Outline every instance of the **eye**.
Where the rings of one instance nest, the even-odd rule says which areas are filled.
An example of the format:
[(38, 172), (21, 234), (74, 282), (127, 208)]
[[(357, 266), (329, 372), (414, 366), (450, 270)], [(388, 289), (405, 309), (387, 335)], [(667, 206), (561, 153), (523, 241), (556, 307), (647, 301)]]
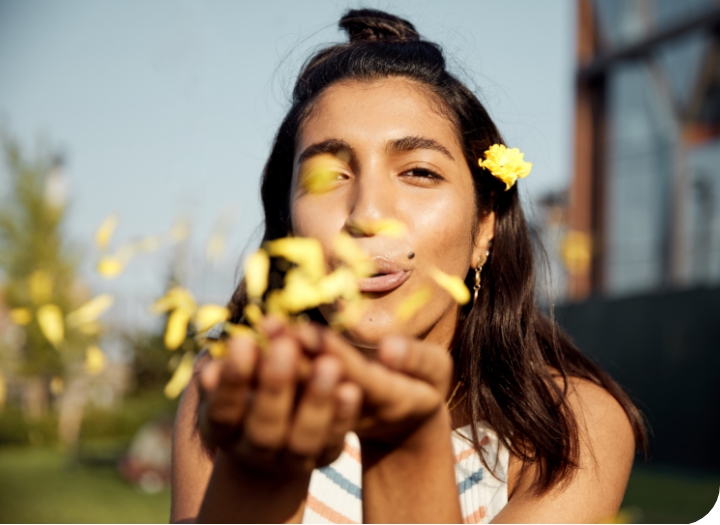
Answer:
[(400, 176), (408, 177), (416, 181), (421, 181), (427, 184), (436, 184), (444, 180), (445, 180), (441, 175), (434, 171), (426, 168), (417, 167), (404, 171)]

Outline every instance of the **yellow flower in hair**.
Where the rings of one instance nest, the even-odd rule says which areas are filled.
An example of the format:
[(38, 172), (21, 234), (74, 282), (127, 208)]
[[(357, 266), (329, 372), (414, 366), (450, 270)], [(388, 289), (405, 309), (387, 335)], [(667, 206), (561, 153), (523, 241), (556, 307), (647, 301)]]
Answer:
[(479, 159), (478, 163), (480, 167), (487, 169), (494, 176), (503, 181), (506, 185), (506, 191), (510, 189), (515, 183), (518, 178), (525, 178), (530, 172), (533, 164), (524, 161), (524, 154), (520, 152), (518, 148), (513, 148), (509, 149), (505, 146), (500, 144), (493, 144), (484, 154), (485, 160)]

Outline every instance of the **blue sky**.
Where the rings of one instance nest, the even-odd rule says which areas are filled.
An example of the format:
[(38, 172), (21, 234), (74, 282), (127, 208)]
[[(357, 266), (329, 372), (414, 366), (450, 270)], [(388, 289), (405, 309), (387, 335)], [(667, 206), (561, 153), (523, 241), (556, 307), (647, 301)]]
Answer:
[[(169, 261), (179, 256), (177, 250), (169, 249), (134, 262), (117, 281), (105, 282), (92, 275), (92, 233), (110, 211), (120, 215), (117, 243), (168, 229), (179, 218), (190, 220), (193, 232), (187, 249), (192, 284), (209, 300), (225, 301), (232, 288), (236, 264), (261, 222), (257, 182), (274, 133), (288, 105), (289, 90), (303, 60), (320, 45), (343, 38), (335, 26), (344, 9), (361, 6), (382, 8), (411, 20), (423, 36), (444, 46), (453, 70), (475, 90), (485, 104), (510, 145), (520, 147), (534, 164), (532, 175), (520, 187), (529, 199), (568, 183), (572, 160), (572, 125), (575, 16), (573, 0), (481, 0), (332, 2), (318, 0), (294, 1), (93, 1), (5, 0), (0, 3), (0, 125), (20, 139), (31, 155), (40, 138), (65, 152), (72, 203), (67, 233), (88, 251), (83, 275), (97, 291), (122, 291), (146, 298), (161, 290)], [(202, 261), (205, 243), (221, 215), (232, 221), (228, 252), (221, 263), (213, 267)], [(5, 186), (1, 168), (0, 191)]]

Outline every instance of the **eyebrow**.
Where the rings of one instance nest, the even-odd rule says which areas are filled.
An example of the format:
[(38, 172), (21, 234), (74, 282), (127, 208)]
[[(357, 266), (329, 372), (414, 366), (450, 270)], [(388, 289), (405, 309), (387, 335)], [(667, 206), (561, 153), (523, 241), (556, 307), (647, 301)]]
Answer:
[(455, 160), (447, 148), (435, 140), (433, 139), (417, 136), (409, 136), (389, 142), (386, 149), (390, 152), (393, 153), (407, 152), (419, 149), (426, 149), (438, 151), (454, 161)]
[[(409, 136), (387, 142), (386, 150), (391, 153), (398, 153), (407, 152), (420, 149), (426, 149), (438, 151), (454, 161), (455, 160), (447, 148), (435, 140), (429, 138), (417, 136)], [(340, 139), (328, 139), (308, 146), (298, 157), (298, 165), (317, 155), (324, 154), (336, 155), (341, 151), (346, 150), (351, 157), (355, 157), (355, 151), (348, 143)]]
[(329, 139), (327, 140), (313, 144), (306, 148), (300, 155), (298, 159), (298, 164), (299, 164), (317, 155), (324, 154), (328, 154), (337, 155), (340, 151), (347, 150), (351, 157), (355, 157), (355, 152), (351, 146), (345, 141), (338, 139)]

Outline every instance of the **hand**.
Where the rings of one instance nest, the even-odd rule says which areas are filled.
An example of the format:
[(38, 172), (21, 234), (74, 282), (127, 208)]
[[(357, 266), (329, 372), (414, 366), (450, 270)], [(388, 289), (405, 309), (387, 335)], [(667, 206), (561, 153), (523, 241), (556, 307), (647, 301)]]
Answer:
[(267, 475), (309, 474), (313, 468), (331, 463), (338, 457), (344, 447), (344, 436), (356, 423), (361, 402), (361, 391), (357, 386), (344, 380), (344, 365), (338, 358), (316, 352), (319, 341), (317, 329), (309, 326), (295, 329), (270, 321), (265, 324), (269, 342), (266, 352), (262, 354), (253, 340), (240, 337), (229, 340), (227, 358), (209, 362), (200, 373), (201, 398), (198, 411), (200, 433), (207, 446), (220, 449), (244, 468)]
[(339, 336), (330, 330), (323, 330), (322, 351), (341, 360), (345, 368), (348, 378), (362, 388), (364, 401), (361, 418), (355, 430), (363, 443), (373, 442), (379, 444), (393, 445), (403, 441), (423, 424), (432, 420), (439, 420), (444, 424), (449, 421), (448, 413), (439, 418), (435, 417), (443, 411), (447, 412), (445, 401), (453, 373), (452, 360), (447, 351), (440, 346), (414, 339), (396, 336), (387, 337), (380, 342), (377, 354), (378, 362), (369, 360)]

